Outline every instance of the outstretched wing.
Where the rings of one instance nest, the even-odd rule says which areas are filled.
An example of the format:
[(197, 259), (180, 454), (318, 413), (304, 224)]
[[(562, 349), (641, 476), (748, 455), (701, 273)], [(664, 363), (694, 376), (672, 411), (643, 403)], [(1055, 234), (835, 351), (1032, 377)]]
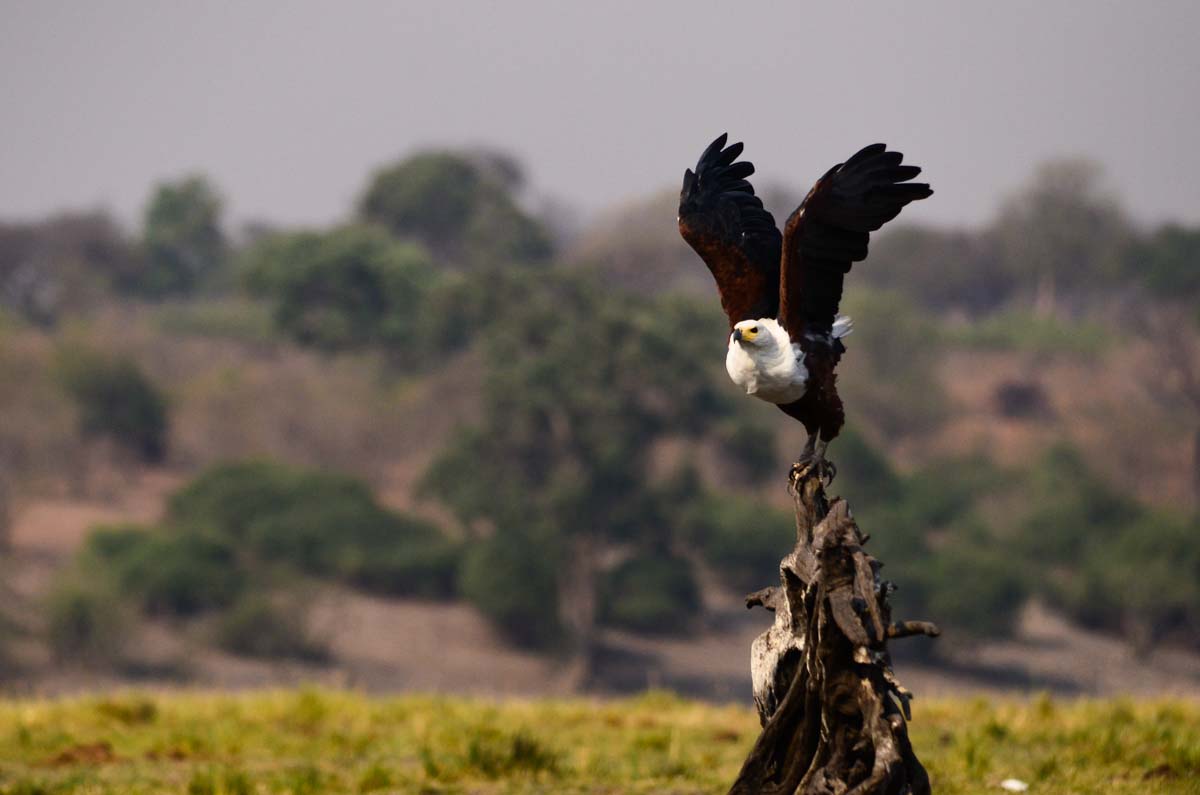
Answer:
[(701, 155), (694, 171), (686, 170), (681, 191), (678, 223), (681, 235), (702, 258), (716, 280), (723, 308), (732, 326), (742, 320), (775, 316), (778, 308), (780, 259), (782, 238), (772, 215), (765, 209), (746, 178), (755, 172), (753, 164), (747, 161), (735, 162), (744, 147), (740, 142), (726, 147), (727, 134), (721, 134)]
[(843, 279), (853, 263), (865, 259), (868, 251), (869, 234), (897, 216), (908, 203), (926, 198), (933, 194), (928, 184), (909, 182), (922, 171), (918, 166), (902, 165), (903, 154), (886, 150), (886, 144), (873, 144), (862, 149), (845, 162), (834, 167), (818, 181), (785, 225), (780, 287), (780, 320), (794, 341), (804, 344), (804, 337), (829, 337), (842, 293)]

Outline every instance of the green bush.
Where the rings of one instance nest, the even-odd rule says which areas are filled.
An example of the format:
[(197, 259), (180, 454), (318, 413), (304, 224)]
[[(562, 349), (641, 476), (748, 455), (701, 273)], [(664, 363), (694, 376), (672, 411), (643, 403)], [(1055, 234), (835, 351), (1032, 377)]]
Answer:
[(194, 533), (179, 534), (156, 529), (125, 526), (99, 528), (85, 546), (84, 553), (92, 560), (103, 561), (120, 592), (136, 599), (142, 610), (153, 615), (190, 616), (206, 610), (225, 607), (234, 602), (246, 585), (247, 576), (240, 567), (231, 545), (223, 540)]
[(776, 470), (778, 455), (775, 432), (766, 425), (750, 417), (746, 413), (740, 412), (715, 425), (715, 431), (721, 450), (721, 461), (726, 472), (740, 483), (753, 484), (771, 476)]
[(244, 540), (247, 527), (259, 518), (279, 511), (281, 506), (289, 506), (299, 490), (297, 485), (298, 473), (291, 467), (267, 461), (243, 461), (216, 465), (208, 469), (170, 497), (168, 505), (168, 518), (172, 525), (187, 528), (207, 528), (227, 538), (240, 542)]
[(221, 617), (216, 627), (216, 643), (223, 649), (243, 656), (267, 658), (289, 658), (319, 662), (328, 656), (328, 650), (312, 637), (306, 625), (306, 609), (294, 599), (287, 609), (274, 604), (269, 597), (260, 593), (251, 593), (242, 597)]
[(442, 597), (453, 596), (459, 549), (432, 524), (388, 511), (378, 504), (366, 483), (349, 476), (293, 468), (265, 461), (222, 464), (207, 471), (170, 499), (169, 519), (177, 527), (211, 531), (246, 552), (255, 564), (283, 564), (312, 575), (339, 578), (360, 587), (382, 593)]
[(79, 648), (98, 658), (104, 655), (102, 622), (124, 602), (136, 605), (145, 614), (188, 618), (204, 612), (221, 611), (215, 625), (215, 642), (233, 652), (250, 656), (318, 659), (324, 652), (304, 630), (303, 609), (280, 610), (267, 588), (298, 573), (341, 580), (362, 589), (390, 594), (445, 598), (455, 595), (461, 548), (428, 523), (392, 513), (379, 506), (364, 483), (350, 477), (290, 468), (265, 462), (244, 462), (214, 467), (172, 496), (166, 524), (160, 528), (125, 525), (95, 527), (77, 557), (78, 583), (54, 602), (56, 645), (66, 655)]
[(562, 639), (562, 629), (558, 614), (559, 605), (556, 573), (550, 556), (546, 555), (544, 549), (518, 533), (496, 534), (469, 547), (465, 554), (459, 580), (460, 592), (469, 600), (510, 639), (519, 644), (537, 648), (550, 648)]
[(1129, 277), (1145, 284), (1154, 295), (1171, 299), (1195, 299), (1200, 293), (1200, 268), (1196, 267), (1200, 259), (1200, 227), (1187, 227), (1176, 224), (1166, 224), (1131, 247), (1127, 252), (1124, 268)]
[(610, 625), (638, 632), (665, 634), (676, 634), (685, 631), (701, 606), (700, 592), (693, 575), (692, 565), (686, 560), (678, 557), (649, 554), (631, 558), (606, 575), (600, 589), (601, 603), (600, 613), (603, 621)]
[[(864, 530), (871, 534), (868, 551), (885, 565), (882, 576), (900, 587), (892, 602), (898, 618), (922, 618), (942, 623), (960, 638), (1010, 632), (1020, 605), (1029, 593), (1029, 584), (1019, 577), (1022, 562), (1000, 546), (996, 533), (979, 515), (980, 503), (1011, 487), (1011, 476), (983, 459), (947, 459), (930, 465), (910, 476), (894, 480), (883, 474), (884, 493), (892, 491), (893, 499), (868, 502), (856, 513)], [(880, 476), (876, 463), (865, 469)]]
[(1059, 444), (1046, 452), (1029, 474), (1028, 500), (1030, 509), (1020, 529), (1018, 540), (1020, 551), (1027, 559), (1050, 565), (1076, 566), (1081, 552), (1101, 541), (1113, 538), (1123, 529), (1141, 518), (1143, 510), (1136, 502), (1117, 492), (1091, 472), (1086, 463), (1074, 449)]
[(1021, 575), (1021, 569), (1002, 548), (978, 538), (972, 541), (964, 540), (942, 547), (916, 573), (916, 584), (922, 593), (926, 613), (920, 617), (931, 616), (944, 625), (957, 628), (961, 635), (985, 637), (1006, 636), (1011, 634), (1021, 607), (1028, 595), (1028, 588)]
[(59, 377), (65, 389), (78, 407), (81, 431), (88, 436), (107, 436), (148, 462), (160, 462), (166, 454), (168, 427), (167, 401), (164, 395), (131, 359), (106, 355), (82, 349), (67, 349), (59, 353)]
[(706, 563), (720, 573), (723, 580), (742, 590), (749, 591), (778, 583), (778, 563), (796, 544), (795, 520), (792, 514), (763, 506), (760, 500), (722, 494), (708, 496), (695, 501), (683, 520), (682, 535), (698, 547)]
[(462, 554), (461, 545), (447, 540), (437, 531), (432, 530), (436, 537), (417, 538), (390, 548), (373, 551), (361, 548), (348, 549), (343, 554), (339, 569), (340, 576), (347, 582), (364, 590), (382, 594), (431, 598), (450, 598), (456, 595), (458, 570)]
[(251, 526), (260, 521), (291, 512), (298, 512), (318, 506), (336, 506), (345, 510), (371, 510), (377, 506), (367, 484), (351, 476), (301, 469), (263, 459), (219, 464), (208, 469), (170, 497), (167, 514), (171, 524), (178, 527), (208, 529), (233, 542), (244, 543), (248, 540)]
[(342, 350), (370, 345), (385, 345), (401, 349), (416, 347), (423, 341), (420, 324), (422, 304), (436, 277), (425, 251), (414, 245), (395, 241), (380, 229), (366, 226), (347, 226), (328, 232), (307, 231), (270, 236), (250, 249), (243, 264), (244, 280), (251, 291), (274, 302), (274, 322), (279, 329), (302, 344), (328, 350)]
[(194, 535), (176, 537), (158, 537), (149, 542), (140, 550), (140, 554), (127, 559), (122, 574), (122, 583), (133, 592), (139, 593), (143, 607), (147, 612), (183, 616), (190, 615), (209, 609), (227, 607), (246, 586), (246, 574), (238, 568), (233, 547), (222, 541)]
[(1195, 647), (1200, 636), (1200, 549), (1196, 543), (1200, 526), (1197, 520), (1186, 521), (1175, 517), (1148, 514), (1122, 528), (1114, 537), (1087, 545), (1075, 579), (1064, 591), (1066, 605), (1073, 615), (1088, 626), (1120, 632), (1140, 650), (1147, 651), (1162, 638), (1175, 638)]
[(50, 592), (46, 605), (47, 641), (55, 657), (62, 661), (94, 665), (109, 665), (119, 662), (127, 640), (128, 624), (121, 601), (108, 582), (101, 578), (83, 578), (76, 574), (60, 580)]
[[(1096, 476), (1076, 449), (1057, 444), (1022, 474), (1000, 470), (984, 459), (949, 460), (936, 463), (903, 480), (896, 500), (865, 507), (859, 516), (872, 534), (871, 553), (887, 563), (882, 575), (902, 586), (894, 600), (898, 616), (927, 617), (953, 628), (955, 635), (1003, 635), (1010, 632), (1022, 602), (1036, 594), (1065, 609), (1071, 618), (1093, 628), (1120, 634), (1143, 650), (1164, 637), (1192, 642), (1200, 630), (1195, 618), (1200, 612), (1200, 553), (1195, 552), (1195, 520), (1156, 515)], [(999, 497), (1005, 526), (984, 522), (986, 503)]]
[(93, 528), (86, 538), (80, 556), (87, 566), (92, 567), (110, 566), (119, 561), (125, 560), (137, 554), (137, 550), (144, 544), (150, 533), (155, 532), (150, 528), (133, 524), (120, 524), (118, 525), (103, 525)]
[(837, 491), (853, 496), (855, 506), (860, 507), (898, 500), (902, 495), (902, 480), (882, 453), (870, 445), (862, 435), (853, 429), (845, 429), (837, 439), (836, 444), (829, 453), (837, 468)]
[(364, 504), (352, 499), (342, 502), (321, 500), (314, 495), (299, 495), (293, 504), (255, 520), (249, 527), (244, 539), (246, 548), (259, 562), (288, 564), (306, 573), (325, 577), (337, 572), (346, 554), (357, 550), (367, 557), (390, 548), (403, 539), (403, 523), (387, 512), (371, 503)]

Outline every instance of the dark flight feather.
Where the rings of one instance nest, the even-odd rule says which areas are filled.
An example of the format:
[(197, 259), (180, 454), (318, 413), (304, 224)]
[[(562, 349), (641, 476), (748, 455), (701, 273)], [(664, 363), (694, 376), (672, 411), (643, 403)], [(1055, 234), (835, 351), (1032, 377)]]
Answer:
[(903, 154), (886, 150), (885, 144), (875, 144), (862, 148), (844, 163), (834, 167), (816, 183), (804, 201), (789, 218), (785, 226), (781, 272), (779, 319), (793, 340), (807, 348), (811, 341), (828, 337), (840, 303), (844, 277), (854, 262), (864, 260), (868, 252), (869, 234), (897, 216), (906, 204), (933, 195), (929, 184), (909, 182), (921, 173), (919, 167), (902, 165)]
[(744, 149), (741, 142), (726, 147), (727, 134), (722, 134), (705, 149), (694, 170), (685, 171), (679, 206), (679, 228), (682, 236), (701, 257), (715, 278), (723, 307), (731, 327), (741, 320), (775, 316), (778, 309), (780, 264), (782, 237), (771, 214), (765, 209), (746, 178), (754, 173), (754, 165), (748, 161), (734, 162)]

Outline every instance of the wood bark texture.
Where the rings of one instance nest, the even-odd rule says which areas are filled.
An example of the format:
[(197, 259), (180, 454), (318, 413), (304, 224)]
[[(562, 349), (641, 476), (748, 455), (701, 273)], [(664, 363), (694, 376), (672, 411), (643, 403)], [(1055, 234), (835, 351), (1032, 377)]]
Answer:
[(893, 676), (887, 640), (919, 634), (937, 636), (937, 626), (921, 621), (893, 622), (888, 597), (894, 586), (880, 577), (881, 564), (865, 551), (866, 540), (843, 499), (827, 500), (821, 475), (796, 465), (790, 479), (797, 520), (797, 544), (780, 562), (780, 583), (747, 596), (747, 607), (762, 606), (775, 613), (775, 624), (753, 642), (751, 668), (754, 698), (763, 729), (730, 791), (731, 795), (770, 793), (784, 795), (926, 795), (931, 791), (928, 775), (914, 753), (906, 733), (911, 695)]

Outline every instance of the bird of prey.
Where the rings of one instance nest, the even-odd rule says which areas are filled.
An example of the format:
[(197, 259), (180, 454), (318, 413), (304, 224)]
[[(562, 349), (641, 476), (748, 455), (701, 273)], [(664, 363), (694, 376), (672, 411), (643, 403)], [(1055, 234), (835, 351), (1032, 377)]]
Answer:
[(867, 257), (869, 235), (897, 216), (905, 205), (933, 194), (928, 184), (911, 182), (922, 169), (902, 164), (903, 155), (877, 143), (866, 147), (825, 173), (787, 220), (782, 235), (747, 179), (755, 170), (749, 161), (737, 161), (744, 144), (726, 145), (728, 135), (722, 134), (703, 151), (695, 168), (684, 173), (678, 221), (681, 234), (713, 273), (730, 326), (726, 366), (730, 378), (748, 394), (775, 404), (806, 427), (809, 437), (798, 465), (829, 479), (836, 471), (825, 460), (825, 449), (844, 424), (843, 406), (837, 392), (834, 371), (845, 348), (842, 339), (852, 330), (849, 318), (837, 315), (844, 279), (852, 264)]

